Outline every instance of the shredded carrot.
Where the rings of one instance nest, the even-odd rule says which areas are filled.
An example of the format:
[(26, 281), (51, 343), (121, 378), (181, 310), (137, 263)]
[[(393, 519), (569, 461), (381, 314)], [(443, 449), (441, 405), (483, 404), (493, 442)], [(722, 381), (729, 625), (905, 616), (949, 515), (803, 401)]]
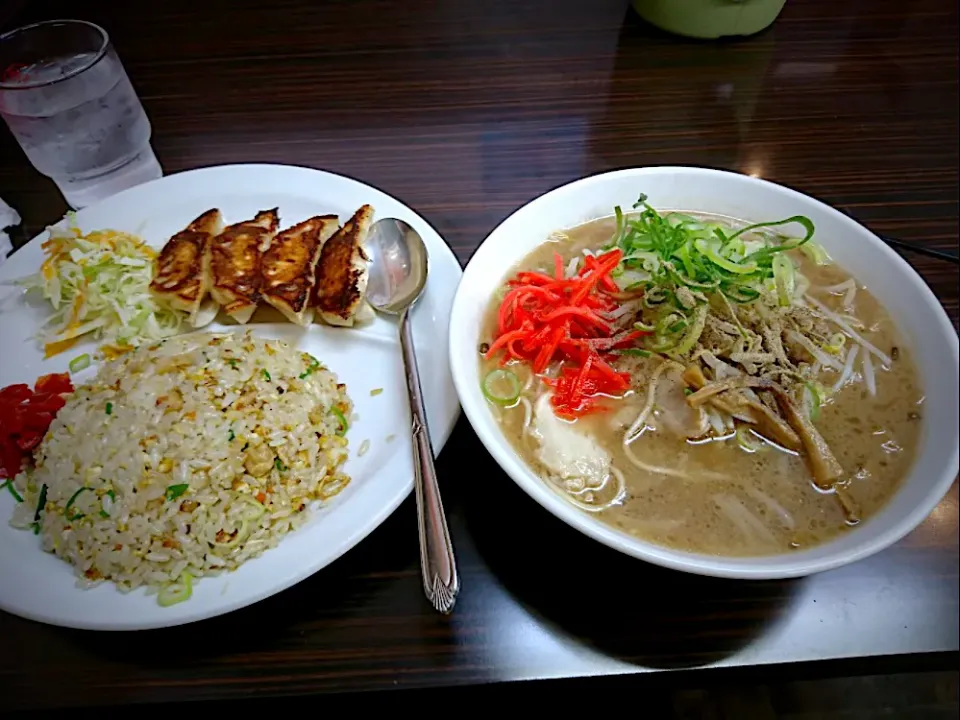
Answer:
[(127, 345), (106, 344), (101, 346), (100, 350), (105, 360), (111, 360), (121, 356), (132, 351), (134, 347)]
[(45, 259), (41, 265), (41, 271), (44, 277), (49, 280), (54, 277), (56, 270), (55, 265), (61, 256), (59, 252), (55, 252)]
[(44, 344), (45, 359), (52, 357), (73, 347), (78, 342), (79, 338), (73, 338), (65, 340), (58, 341), (51, 343)]
[[(75, 337), (49, 343), (44, 345), (45, 355), (45, 359), (54, 356), (71, 348), (78, 342), (79, 338)], [(73, 303), (69, 320), (64, 332), (67, 333), (80, 326), (80, 316), (83, 305), (83, 295), (78, 295)]]

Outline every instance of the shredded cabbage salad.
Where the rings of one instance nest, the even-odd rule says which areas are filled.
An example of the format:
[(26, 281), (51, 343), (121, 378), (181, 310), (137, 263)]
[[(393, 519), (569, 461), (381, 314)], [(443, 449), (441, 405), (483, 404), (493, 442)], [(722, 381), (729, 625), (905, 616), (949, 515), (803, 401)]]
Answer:
[(81, 337), (88, 335), (105, 343), (100, 349), (106, 358), (114, 357), (142, 344), (174, 335), (180, 331), (184, 315), (159, 303), (149, 292), (156, 252), (137, 236), (114, 230), (104, 230), (83, 234), (72, 220), (66, 229), (49, 227), (49, 238), (42, 245), (46, 257), (38, 273), (17, 281), (29, 291), (38, 291), (53, 306), (53, 313), (39, 334), (47, 358), (71, 348)]

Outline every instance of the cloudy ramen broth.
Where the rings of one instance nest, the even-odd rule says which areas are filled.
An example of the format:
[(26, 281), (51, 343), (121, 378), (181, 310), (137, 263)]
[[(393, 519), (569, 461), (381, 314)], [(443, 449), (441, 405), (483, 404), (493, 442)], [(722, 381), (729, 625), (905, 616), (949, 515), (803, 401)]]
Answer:
[[(749, 323), (764, 298), (734, 304), (705, 289), (698, 297), (710, 308), (697, 344), (681, 355), (650, 350), (650, 335), (619, 355), (605, 355), (615, 369), (629, 374), (629, 389), (596, 399), (593, 410), (578, 417), (556, 418), (551, 397), (559, 392), (556, 379), (569, 359), (558, 353), (539, 375), (523, 359), (506, 359), (500, 350), (481, 362), (481, 383), (492, 383), (488, 403), (516, 452), (561, 495), (607, 524), (645, 540), (683, 550), (727, 556), (772, 555), (825, 542), (874, 514), (889, 500), (910, 467), (918, 441), (923, 397), (909, 351), (878, 301), (824, 254), (785, 251), (797, 273), (788, 306), (769, 310), (785, 359), (762, 324), (754, 337)], [(748, 404), (747, 394), (762, 404), (742, 417), (789, 416), (788, 404), (808, 416), (843, 470), (828, 485), (812, 477), (810, 458), (801, 442), (788, 451), (769, 430), (741, 420), (730, 404), (702, 405), (691, 421), (689, 401), (697, 387), (689, 377), (708, 381), (764, 375), (769, 379), (729, 391)], [(584, 258), (609, 249), (618, 232), (618, 222), (611, 216), (553, 235), (508, 274), (507, 281), (525, 270), (553, 276), (561, 265), (567, 279), (583, 271)], [(643, 327), (652, 327), (658, 306), (624, 292), (611, 324), (629, 329), (631, 321), (640, 317)], [(499, 333), (503, 289), (491, 301), (480, 336), (480, 351), (487, 355)], [(722, 227), (727, 236), (746, 223), (702, 214), (687, 215), (690, 227)], [(642, 281), (650, 264), (633, 274), (648, 296), (657, 296), (656, 284)], [(782, 403), (762, 384), (771, 378), (790, 394)], [(879, 353), (872, 352), (827, 318), (829, 312)], [(748, 242), (765, 234), (768, 242), (784, 242), (767, 228), (740, 236)], [(630, 286), (621, 265), (617, 288)], [(814, 344), (813, 350), (796, 340), (798, 331)], [(509, 387), (497, 395), (496, 382)], [(783, 362), (769, 361), (773, 353)]]

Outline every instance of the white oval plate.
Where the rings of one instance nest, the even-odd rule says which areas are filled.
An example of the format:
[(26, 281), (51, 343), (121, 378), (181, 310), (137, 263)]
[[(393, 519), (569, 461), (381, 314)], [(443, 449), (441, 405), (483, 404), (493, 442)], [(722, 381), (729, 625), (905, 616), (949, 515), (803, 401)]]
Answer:
[[(0, 496), (0, 608), (24, 617), (62, 626), (106, 630), (145, 629), (177, 625), (226, 613), (264, 599), (308, 577), (348, 551), (387, 518), (413, 488), (413, 464), (409, 436), (409, 412), (396, 323), (380, 318), (363, 329), (345, 329), (314, 325), (305, 329), (286, 322), (258, 322), (258, 315), (270, 315), (260, 309), (250, 325), (259, 336), (279, 338), (321, 359), (345, 382), (360, 418), (348, 432), (351, 454), (345, 469), (353, 479), (349, 486), (276, 547), (230, 573), (197, 581), (191, 600), (165, 609), (141, 589), (125, 595), (108, 582), (89, 590), (78, 589), (71, 566), (40, 548), (38, 537), (7, 525), (15, 500), (5, 489)], [(110, 228), (137, 233), (156, 247), (204, 211), (219, 206), (228, 224), (250, 218), (256, 211), (278, 206), (283, 228), (317, 214), (337, 213), (343, 222), (364, 203), (374, 205), (377, 218), (395, 217), (406, 221), (422, 235), (430, 256), (430, 279), (412, 320), (434, 451), (442, 449), (459, 415), (459, 404), (452, 384), (446, 343), (452, 300), (461, 275), (459, 263), (436, 231), (414, 211), (388, 195), (361, 182), (317, 170), (289, 166), (248, 164), (214, 167), (176, 174), (130, 189), (77, 213), (76, 220), (83, 231)], [(0, 269), (0, 338), (3, 344), (0, 387), (22, 382), (32, 385), (40, 374), (66, 371), (70, 359), (96, 348), (91, 341), (46, 361), (34, 335), (48, 314), (43, 304), (25, 300), (21, 291), (6, 282), (36, 272), (42, 261), (41, 234), (12, 256)], [(355, 455), (363, 440), (370, 440), (370, 449), (362, 458)], [(84, 382), (96, 371), (92, 368), (74, 378)], [(238, 329), (236, 325), (213, 325), (209, 329)], [(379, 388), (384, 392), (372, 397), (370, 391)], [(416, 532), (413, 516), (409, 532)]]
[[(508, 217), (487, 237), (468, 264), (455, 298), (451, 321), (450, 353), (455, 383), (464, 411), (484, 445), (513, 480), (543, 507), (582, 533), (621, 552), (670, 568), (698, 574), (740, 578), (776, 578), (801, 576), (849, 563), (888, 547), (923, 521), (949, 489), (958, 472), (958, 338), (942, 306), (918, 274), (879, 238), (844, 214), (808, 196), (770, 182), (728, 172), (690, 167), (648, 167), (622, 170), (581, 179), (540, 196)], [(913, 468), (884, 509), (859, 527), (823, 545), (783, 555), (731, 558), (685, 552), (650, 543), (615, 529), (572, 505), (547, 486), (517, 455), (499, 428), (482, 394), (479, 381), (478, 329), (490, 299), (512, 266), (545, 241), (550, 232), (612, 214), (615, 204), (630, 208), (642, 191), (654, 207), (708, 212), (755, 221), (805, 214), (815, 222), (818, 239), (839, 265), (851, 271), (884, 304), (912, 349), (920, 376), (929, 392), (924, 405), (923, 433)]]

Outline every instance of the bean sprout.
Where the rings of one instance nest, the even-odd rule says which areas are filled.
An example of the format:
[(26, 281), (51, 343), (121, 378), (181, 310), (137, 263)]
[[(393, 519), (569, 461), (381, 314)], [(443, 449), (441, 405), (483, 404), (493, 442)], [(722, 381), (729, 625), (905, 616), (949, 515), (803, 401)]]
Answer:
[(864, 381), (871, 396), (876, 396), (877, 392), (875, 373), (875, 369), (869, 354), (865, 352), (862, 360)]
[(849, 350), (843, 370), (840, 377), (832, 388), (832, 392), (836, 393), (849, 381), (853, 374), (854, 362), (857, 356), (860, 346), (856, 345)]
[(748, 540), (762, 540), (772, 545), (776, 545), (776, 539), (763, 522), (758, 518), (737, 498), (728, 494), (716, 494), (712, 498), (723, 514)]
[(846, 293), (844, 297), (843, 304), (844, 308), (848, 310), (852, 310), (854, 305), (855, 297), (857, 290), (856, 282), (852, 282), (850, 287)]
[(791, 514), (781, 505), (769, 495), (752, 487), (748, 487), (745, 492), (759, 502), (764, 505), (780, 519), (784, 526), (791, 530), (795, 529), (795, 522)]
[(627, 431), (624, 436), (623, 442), (625, 446), (637, 439), (641, 433), (647, 418), (653, 407), (655, 400), (655, 395), (660, 375), (671, 366), (683, 369), (678, 363), (667, 361), (658, 366), (654, 372), (648, 384), (646, 403), (637, 418)]
[(832, 311), (815, 298), (808, 294), (804, 297), (819, 310), (825, 317), (833, 322), (839, 327), (852, 339), (856, 341), (868, 351), (876, 355), (884, 366), (889, 366), (893, 363), (889, 356), (884, 353), (856, 332), (847, 322)]
[(835, 285), (820, 288), (823, 292), (834, 295), (843, 295), (843, 308), (850, 311), (853, 307), (857, 290), (858, 289), (855, 281), (852, 277), (847, 280)]
[(522, 396), (519, 399), (519, 404), (523, 406), (524, 410), (524, 422), (523, 424), (524, 432), (528, 432), (531, 425), (532, 417), (532, 406), (529, 400)]
[(843, 364), (823, 351), (814, 344), (811, 340), (795, 330), (788, 330), (786, 333), (788, 339), (796, 343), (801, 346), (814, 357), (817, 362), (823, 366), (839, 371), (843, 370)]
[(855, 282), (852, 277), (845, 281), (835, 285), (822, 287), (822, 291), (831, 294), (839, 294), (848, 291), (851, 287), (855, 287)]

